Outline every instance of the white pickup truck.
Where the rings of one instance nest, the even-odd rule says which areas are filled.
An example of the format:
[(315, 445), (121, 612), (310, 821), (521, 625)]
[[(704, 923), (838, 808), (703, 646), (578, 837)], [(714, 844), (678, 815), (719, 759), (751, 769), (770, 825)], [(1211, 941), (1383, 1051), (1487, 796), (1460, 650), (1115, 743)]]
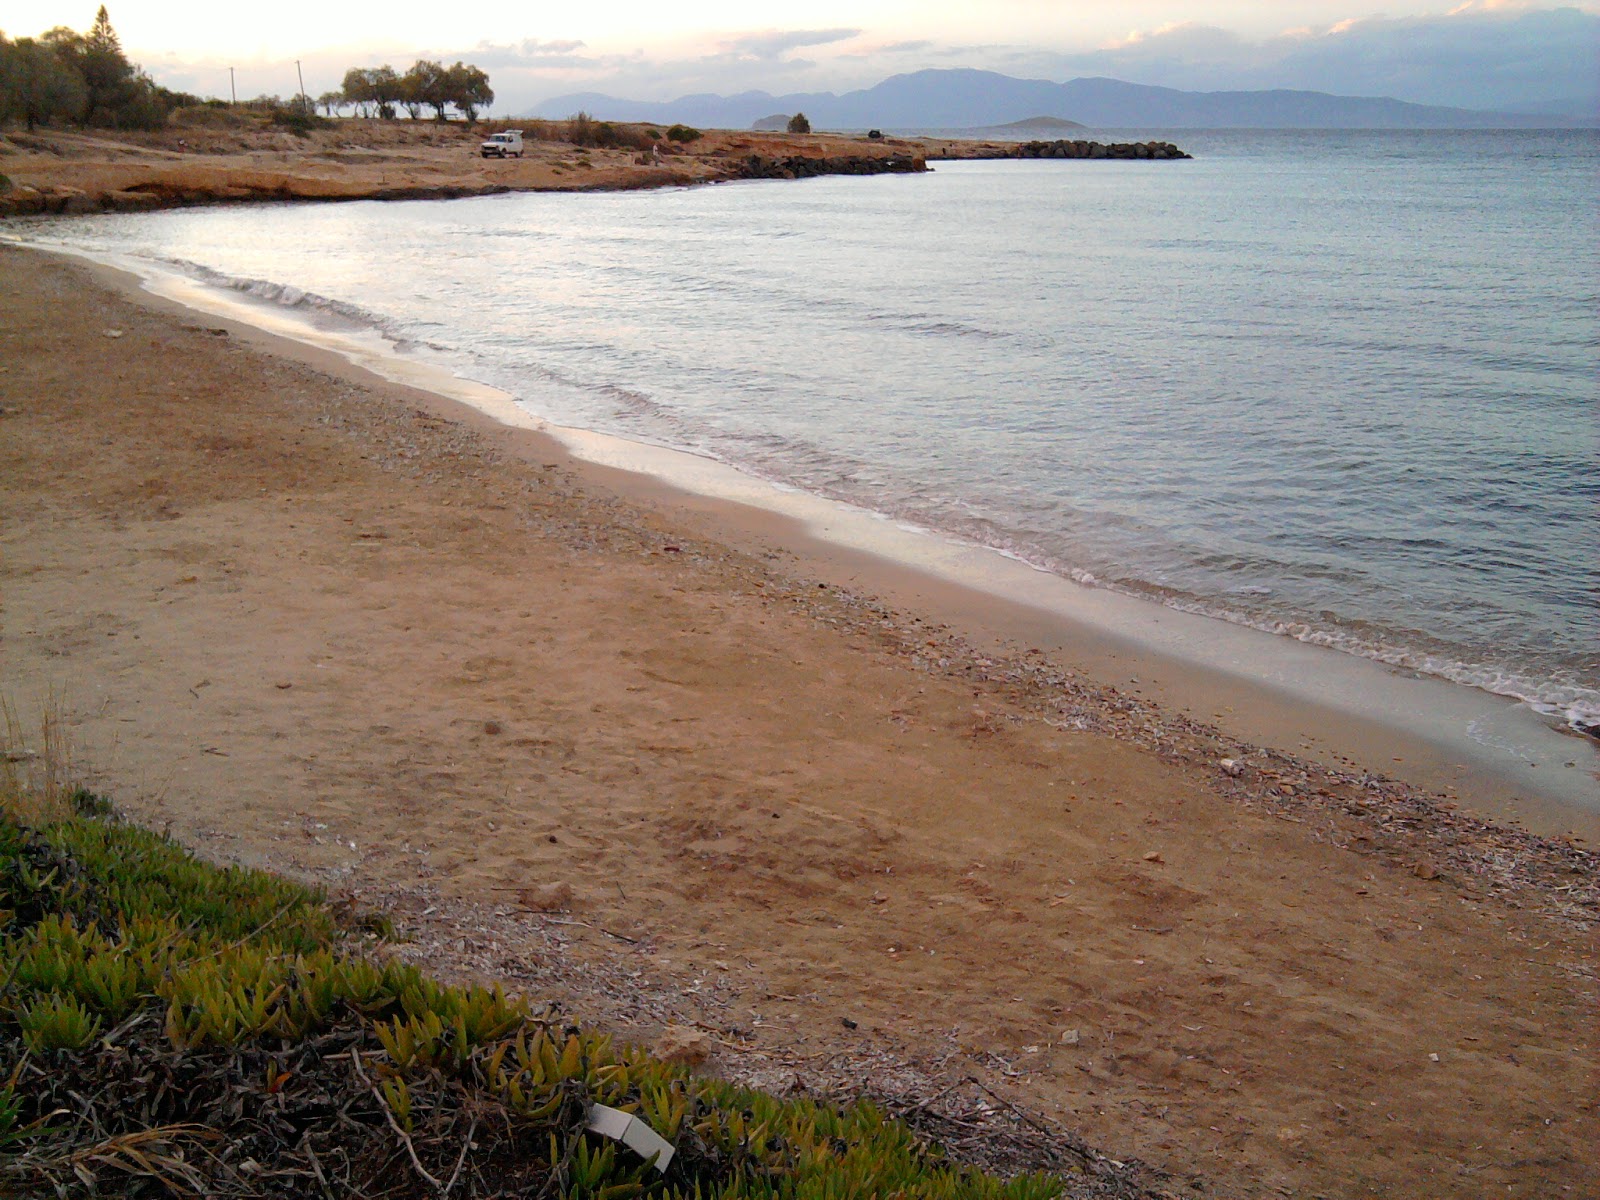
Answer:
[(480, 144), (480, 155), (485, 158), (514, 156), (520, 158), (523, 154), (523, 132), (519, 130), (506, 130), (492, 135)]

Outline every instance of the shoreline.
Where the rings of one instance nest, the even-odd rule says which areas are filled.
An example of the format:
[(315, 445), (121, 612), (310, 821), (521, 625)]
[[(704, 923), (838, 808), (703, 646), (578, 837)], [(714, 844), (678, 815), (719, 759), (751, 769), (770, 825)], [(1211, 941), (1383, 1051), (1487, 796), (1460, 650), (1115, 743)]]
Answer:
[[(862, 566), (837, 553), (828, 579), (785, 519), (741, 534), (726, 505), (570, 459), (547, 439), (234, 322), (216, 325), (60, 257), (5, 247), (0, 307), (6, 687), (25, 718), (55, 695), (93, 784), (212, 857), (281, 869), (392, 912), (407, 956), (553, 998), (647, 1044), (671, 1023), (706, 1031), (712, 1070), (774, 1089), (887, 1089), (910, 1075), (954, 1085), (967, 1076), (1109, 1153), (1164, 1169), (1171, 1195), (1294, 1193), (1542, 1196), (1593, 1189), (1594, 919), (1600, 908), (1593, 852), (1484, 824), (1405, 786), (1248, 748), (1021, 642), (997, 657), (925, 608), (900, 609), (845, 587)], [(995, 611), (993, 603), (907, 577), (907, 585)]]
[(742, 180), (793, 180), (836, 174), (920, 173), (929, 161), (1030, 157), (1111, 161), (1173, 161), (1191, 157), (1171, 143), (1026, 142), (723, 130), (697, 131), (687, 143), (668, 139), (649, 123), (605, 123), (613, 139), (608, 145), (566, 143), (555, 135), (571, 135), (564, 122), (528, 121), (544, 137), (529, 137), (517, 158), (481, 159), (479, 140), (511, 122), (487, 121), (474, 125), (341, 118), (296, 135), (247, 124), (174, 128), (156, 134), (44, 131), (0, 135), (0, 217), (74, 215), (110, 211), (128, 212), (235, 203), (450, 199), (520, 192), (618, 191), (676, 187)]
[(1515, 822), (1535, 833), (1600, 846), (1600, 744), (1553, 723), (1519, 700), (1352, 654), (1066, 579), (992, 550), (930, 530), (912, 530), (863, 509), (767, 483), (719, 461), (593, 431), (558, 427), (531, 413), (509, 393), (397, 353), (387, 341), (325, 330), (281, 307), (135, 262), (117, 266), (80, 251), (57, 250), (125, 273), (139, 292), (313, 348), (356, 370), (440, 396), (499, 422), (550, 438), (577, 460), (608, 470), (608, 486), (679, 512), (692, 507), (711, 521), (710, 535), (793, 551), (817, 577), (936, 616), (989, 654), (1019, 643), (1067, 655), (1077, 671), (1174, 711), (1196, 716), (1241, 741), (1316, 760), (1325, 766), (1387, 776), (1435, 793), (1491, 822)]

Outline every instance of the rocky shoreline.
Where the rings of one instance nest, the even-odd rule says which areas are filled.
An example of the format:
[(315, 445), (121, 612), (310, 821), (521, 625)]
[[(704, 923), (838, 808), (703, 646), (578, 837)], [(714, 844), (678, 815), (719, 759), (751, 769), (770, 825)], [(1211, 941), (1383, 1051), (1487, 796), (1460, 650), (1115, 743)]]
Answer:
[(751, 154), (743, 161), (737, 177), (747, 179), (800, 179), (828, 175), (868, 175), (886, 173), (915, 173), (927, 170), (925, 157), (911, 155), (878, 156), (850, 155), (818, 158), (804, 155), (770, 156)]
[(1020, 158), (1075, 159), (1104, 160), (1166, 160), (1191, 159), (1192, 155), (1185, 152), (1172, 143), (1152, 141), (1141, 143), (1114, 143), (1104, 144), (1093, 141), (1059, 139), (1055, 141), (1032, 141), (1018, 144), (1012, 156)]

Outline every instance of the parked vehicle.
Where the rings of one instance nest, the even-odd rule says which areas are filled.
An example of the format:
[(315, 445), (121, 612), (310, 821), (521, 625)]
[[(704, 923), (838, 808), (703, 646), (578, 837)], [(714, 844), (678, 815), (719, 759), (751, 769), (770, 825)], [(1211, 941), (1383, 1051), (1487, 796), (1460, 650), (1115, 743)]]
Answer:
[(492, 135), (480, 145), (480, 153), (483, 158), (516, 156), (520, 159), (523, 155), (523, 132), (519, 130), (506, 130)]

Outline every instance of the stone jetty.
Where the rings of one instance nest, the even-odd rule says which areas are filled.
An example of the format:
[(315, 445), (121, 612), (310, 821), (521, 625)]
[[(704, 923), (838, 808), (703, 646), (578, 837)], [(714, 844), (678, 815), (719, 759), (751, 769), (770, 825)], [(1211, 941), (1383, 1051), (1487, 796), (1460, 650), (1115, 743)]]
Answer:
[(1188, 159), (1192, 156), (1170, 143), (1153, 141), (1145, 142), (1105, 144), (1093, 141), (1063, 140), (1052, 141), (1033, 141), (1017, 144), (1012, 156), (1022, 158), (1077, 159), (1155, 160)]

